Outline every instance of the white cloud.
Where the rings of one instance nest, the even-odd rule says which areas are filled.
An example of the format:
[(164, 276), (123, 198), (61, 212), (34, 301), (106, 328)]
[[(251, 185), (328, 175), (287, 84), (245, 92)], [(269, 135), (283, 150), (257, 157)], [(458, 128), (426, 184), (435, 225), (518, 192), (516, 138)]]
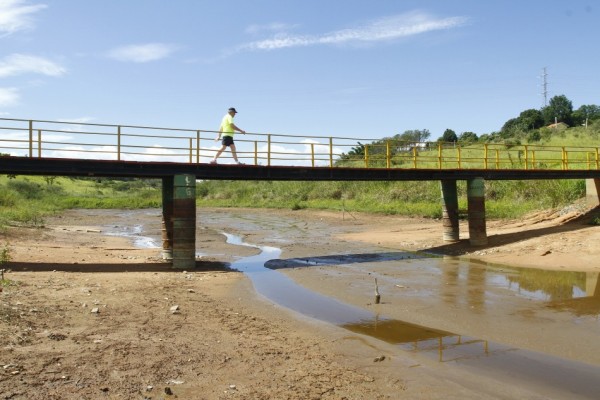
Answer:
[(25, 73), (34, 73), (52, 76), (59, 76), (66, 73), (66, 69), (56, 63), (40, 57), (21, 54), (11, 54), (0, 61), (0, 78), (17, 75)]
[(33, 26), (31, 15), (47, 7), (48, 6), (42, 4), (32, 5), (28, 5), (22, 0), (0, 0), (0, 37), (8, 35), (20, 30), (29, 29)]
[(281, 23), (274, 22), (269, 24), (263, 25), (251, 25), (246, 28), (246, 33), (251, 34), (257, 34), (264, 31), (273, 32), (280, 32), (289, 30), (298, 26), (296, 25), (292, 25)]
[(0, 106), (4, 107), (8, 106), (12, 106), (18, 104), (19, 100), (19, 94), (18, 89), (14, 88), (0, 88)]
[(269, 39), (247, 43), (239, 47), (238, 50), (273, 50), (285, 48), (307, 46), (334, 44), (348, 44), (373, 43), (403, 38), (438, 30), (452, 29), (463, 25), (469, 20), (465, 17), (456, 17), (438, 18), (422, 12), (415, 11), (408, 13), (379, 19), (365, 26), (340, 30), (319, 35), (293, 35), (280, 33)]
[(108, 57), (121, 61), (142, 63), (159, 60), (167, 57), (176, 50), (176, 46), (160, 43), (150, 43), (146, 44), (124, 46), (116, 48), (108, 52)]

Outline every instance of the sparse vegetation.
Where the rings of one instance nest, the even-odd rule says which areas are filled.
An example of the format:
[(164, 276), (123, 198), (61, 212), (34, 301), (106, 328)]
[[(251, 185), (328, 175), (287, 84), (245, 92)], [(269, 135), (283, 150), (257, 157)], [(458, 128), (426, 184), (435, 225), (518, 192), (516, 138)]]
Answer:
[(59, 177), (49, 180), (45, 177), (25, 176), (0, 176), (0, 229), (9, 225), (23, 225), (38, 226), (42, 225), (45, 216), (55, 214), (65, 209), (76, 208), (122, 208), (128, 209), (159, 207), (161, 203), (161, 196), (160, 181), (139, 179), (125, 180), (97, 179), (81, 178), (82, 179)]
[[(5, 243), (1, 249), (0, 250), (0, 266), (10, 261), (11, 259), (10, 253), (10, 249), (8, 243)], [(4, 278), (2, 273), (1, 279), (5, 279)]]

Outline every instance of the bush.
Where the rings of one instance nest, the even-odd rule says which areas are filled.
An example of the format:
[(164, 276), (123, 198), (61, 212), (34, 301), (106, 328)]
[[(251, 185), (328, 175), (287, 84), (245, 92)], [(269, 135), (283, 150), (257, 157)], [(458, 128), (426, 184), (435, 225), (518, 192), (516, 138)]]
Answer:
[(8, 262), (11, 258), (10, 253), (10, 249), (7, 243), (5, 243), (3, 247), (3, 248), (0, 249), (0, 265), (1, 265)]
[(10, 180), (7, 184), (8, 188), (14, 190), (26, 199), (40, 199), (43, 193), (42, 186), (39, 184), (34, 182), (30, 182), (26, 180)]

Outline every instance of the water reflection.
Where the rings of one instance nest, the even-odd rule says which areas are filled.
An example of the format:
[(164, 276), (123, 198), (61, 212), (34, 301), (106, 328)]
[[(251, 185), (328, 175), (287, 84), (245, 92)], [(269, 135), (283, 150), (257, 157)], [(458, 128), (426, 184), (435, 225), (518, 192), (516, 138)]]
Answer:
[(373, 337), (391, 344), (396, 344), (407, 351), (418, 352), (437, 353), (439, 362), (456, 361), (460, 359), (489, 355), (488, 341), (466, 337), (441, 330), (426, 327), (403, 321), (387, 319), (380, 320), (377, 318), (373, 320), (340, 325), (340, 326), (353, 332)]
[(600, 273), (596, 272), (587, 272), (585, 275), (585, 297), (576, 297), (556, 300), (549, 303), (548, 307), (559, 310), (569, 311), (578, 316), (589, 315), (600, 315)]
[(439, 298), (446, 303), (470, 309), (473, 313), (485, 313), (497, 301), (501, 299), (493, 289), (507, 289), (521, 297), (544, 302), (549, 307), (572, 312), (577, 315), (600, 315), (599, 274), (567, 271), (552, 271), (537, 269), (509, 267), (470, 261), (449, 257), (431, 257), (427, 255), (407, 252), (383, 252), (379, 253), (359, 253), (284, 259), (273, 259), (266, 262), (265, 267), (274, 270), (288, 268), (306, 268), (326, 266), (339, 266), (343, 268), (361, 268), (356, 264), (365, 263), (387, 263), (387, 266), (377, 264), (377, 271), (387, 267), (385, 276), (380, 275), (372, 268), (373, 274), (383, 283), (391, 276), (401, 280), (404, 286), (421, 288), (411, 293), (405, 293), (406, 296), (431, 296)]

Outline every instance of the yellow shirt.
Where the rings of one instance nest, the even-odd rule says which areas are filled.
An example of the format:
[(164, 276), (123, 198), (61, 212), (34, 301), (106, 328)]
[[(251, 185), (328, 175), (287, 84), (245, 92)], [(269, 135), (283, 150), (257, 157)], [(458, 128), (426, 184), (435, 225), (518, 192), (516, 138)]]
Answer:
[(230, 114), (226, 114), (223, 118), (221, 123), (220, 130), (222, 132), (222, 136), (229, 136), (233, 137), (234, 135), (233, 122), (233, 118)]

